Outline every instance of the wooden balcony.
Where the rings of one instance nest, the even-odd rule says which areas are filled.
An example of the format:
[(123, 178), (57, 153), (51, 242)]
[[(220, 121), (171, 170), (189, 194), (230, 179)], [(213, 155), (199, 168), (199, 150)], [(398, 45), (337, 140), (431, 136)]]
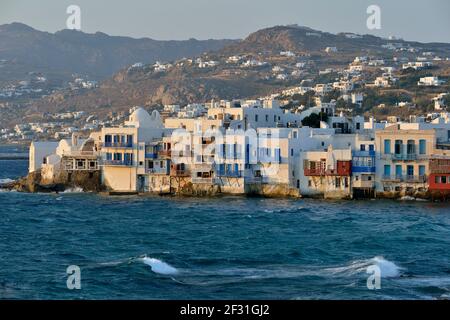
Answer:
[(162, 158), (170, 158), (172, 154), (170, 149), (168, 150), (162, 150), (158, 151), (158, 155)]
[(430, 173), (439, 174), (450, 174), (450, 159), (430, 159), (429, 163), (429, 167)]

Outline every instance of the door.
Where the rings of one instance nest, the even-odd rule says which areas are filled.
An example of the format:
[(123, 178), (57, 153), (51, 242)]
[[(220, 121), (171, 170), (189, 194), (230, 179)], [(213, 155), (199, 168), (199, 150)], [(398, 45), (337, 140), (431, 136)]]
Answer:
[(385, 177), (389, 177), (391, 174), (391, 169), (390, 165), (384, 165), (384, 175)]
[(425, 177), (425, 167), (424, 165), (420, 165), (419, 168), (419, 176), (423, 177), (424, 175)]
[(412, 165), (408, 165), (407, 168), (407, 175), (410, 177), (414, 176), (414, 166)]
[(144, 175), (138, 175), (138, 192), (145, 192), (146, 190), (146, 180)]
[(396, 165), (396, 171), (395, 173), (397, 178), (401, 178), (402, 176), (402, 166), (400, 165)]

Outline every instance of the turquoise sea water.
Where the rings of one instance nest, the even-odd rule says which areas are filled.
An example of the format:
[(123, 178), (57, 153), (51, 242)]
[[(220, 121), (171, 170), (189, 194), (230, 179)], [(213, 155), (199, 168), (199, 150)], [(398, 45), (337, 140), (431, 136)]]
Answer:
[[(386, 201), (333, 201), (250, 198), (241, 197), (187, 198), (149, 196), (115, 197), (78, 193), (44, 194), (24, 194), (0, 191), (0, 298), (9, 299), (198, 299), (407, 299), (440, 299), (450, 297), (450, 205), (445, 203)], [(0, 162), (0, 179), (13, 179), (27, 172), (27, 161)], [(367, 290), (367, 267), (371, 265), (379, 265), (382, 275), (380, 290)], [(81, 290), (68, 290), (66, 269), (71, 264), (81, 268)]]

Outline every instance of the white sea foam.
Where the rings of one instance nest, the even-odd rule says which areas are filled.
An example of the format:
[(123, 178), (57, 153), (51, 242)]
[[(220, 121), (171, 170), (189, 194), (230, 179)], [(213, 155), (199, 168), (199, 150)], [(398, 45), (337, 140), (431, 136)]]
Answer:
[(398, 199), (401, 201), (428, 201), (425, 199), (419, 198), (415, 198), (411, 196), (404, 196)]
[(400, 276), (400, 274), (401, 268), (394, 263), (381, 257), (375, 257), (369, 261), (373, 263), (379, 267), (381, 271), (381, 277), (388, 278), (396, 277)]
[(381, 277), (386, 278), (392, 278), (400, 276), (400, 271), (403, 269), (394, 263), (380, 256), (375, 257), (370, 259), (364, 260), (358, 260), (354, 261), (348, 265), (343, 267), (329, 268), (325, 269), (325, 271), (335, 274), (352, 275), (359, 273), (365, 273), (368, 267), (374, 265), (379, 267)]
[(150, 266), (152, 271), (159, 274), (168, 275), (174, 275), (179, 273), (179, 271), (175, 268), (161, 260), (154, 258), (148, 257), (144, 257), (143, 259), (142, 257), (142, 262)]
[(16, 180), (8, 179), (10, 178), (6, 178), (4, 179), (0, 179), (0, 185), (11, 183), (15, 181)]
[(63, 193), (82, 193), (84, 192), (82, 188), (80, 187), (76, 187), (72, 188), (69, 188), (64, 190)]

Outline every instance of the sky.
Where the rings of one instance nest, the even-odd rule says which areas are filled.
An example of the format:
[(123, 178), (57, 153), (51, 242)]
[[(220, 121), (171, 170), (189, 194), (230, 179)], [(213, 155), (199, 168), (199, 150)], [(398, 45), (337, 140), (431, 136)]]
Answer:
[[(131, 36), (137, 38), (146, 37), (163, 40), (177, 40), (193, 38), (200, 39), (244, 38), (250, 33), (265, 27), (280, 25), (295, 24), (333, 33), (344, 32), (353, 32), (363, 34), (371, 34), (385, 37), (393, 35), (408, 40), (415, 40), (425, 42), (450, 42), (450, 0), (444, 0), (129, 0), (123, 1), (97, 0), (0, 0), (0, 24), (15, 22), (21, 22), (43, 31), (53, 32), (66, 28), (66, 21), (68, 17), (66, 10), (69, 5), (78, 5), (81, 10), (81, 30), (90, 33), (99, 31), (112, 35)], [(369, 5), (378, 5), (381, 10), (381, 30), (368, 30), (366, 22), (369, 15), (366, 11)]]

